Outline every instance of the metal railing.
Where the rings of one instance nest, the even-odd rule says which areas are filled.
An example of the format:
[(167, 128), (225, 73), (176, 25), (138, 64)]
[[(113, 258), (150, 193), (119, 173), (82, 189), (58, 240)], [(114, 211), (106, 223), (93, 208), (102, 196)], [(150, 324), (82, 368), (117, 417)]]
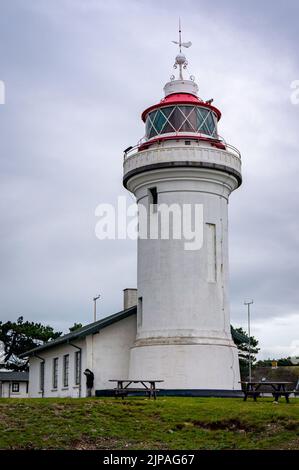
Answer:
[(237, 148), (230, 144), (228, 144), (222, 136), (218, 135), (218, 136), (220, 143), (223, 143), (227, 149), (231, 150), (232, 153), (236, 155), (240, 160), (241, 158), (241, 154), (239, 150)]
[(130, 147), (126, 150), (124, 152), (124, 160), (125, 162), (128, 158), (137, 153), (141, 144), (139, 142), (138, 144), (132, 147)]
[[(124, 161), (125, 161), (129, 158), (137, 153), (138, 153), (139, 149), (142, 144), (147, 143), (151, 146), (151, 141), (146, 139), (145, 137), (141, 138), (135, 146), (130, 147), (124, 151)], [(227, 143), (224, 138), (218, 135), (218, 138), (211, 142), (223, 144), (225, 146), (225, 150), (229, 151), (236, 156), (241, 160), (241, 154), (239, 150), (235, 147), (232, 145)], [(191, 135), (189, 136), (184, 138), (188, 141), (188, 137), (192, 140), (192, 136)], [(173, 138), (175, 139), (176, 136), (174, 134)], [(153, 144), (156, 142), (152, 142)], [(179, 134), (176, 135), (179, 136)]]

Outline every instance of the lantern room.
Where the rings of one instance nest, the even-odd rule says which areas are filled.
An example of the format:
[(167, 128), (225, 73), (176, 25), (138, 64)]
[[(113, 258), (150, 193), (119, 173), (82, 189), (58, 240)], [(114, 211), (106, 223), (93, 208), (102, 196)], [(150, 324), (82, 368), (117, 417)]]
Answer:
[[(142, 119), (144, 120), (146, 129), (145, 134), (146, 141), (162, 136), (175, 136), (186, 135), (216, 139), (218, 138), (217, 131), (217, 123), (221, 115), (217, 109), (210, 105), (202, 101), (197, 97), (188, 93), (183, 92), (179, 93), (174, 92), (164, 98), (160, 103), (149, 108), (142, 113)], [(177, 84), (182, 85), (183, 83)]]
[(220, 141), (217, 130), (217, 124), (221, 116), (220, 111), (211, 104), (213, 100), (204, 101), (197, 96), (198, 88), (193, 76), (188, 79), (184, 79), (183, 74), (183, 70), (187, 68), (188, 63), (186, 58), (182, 51), (182, 47), (190, 47), (192, 42), (184, 43), (181, 40), (181, 32), (180, 30), (179, 42), (173, 41), (179, 45), (180, 50), (175, 59), (174, 69), (178, 69), (178, 79), (173, 74), (164, 88), (165, 97), (159, 103), (148, 108), (142, 113), (142, 119), (145, 123), (145, 135), (141, 149), (155, 142), (159, 142), (175, 138), (176, 139), (186, 138), (193, 139), (198, 141), (202, 140), (216, 143)]

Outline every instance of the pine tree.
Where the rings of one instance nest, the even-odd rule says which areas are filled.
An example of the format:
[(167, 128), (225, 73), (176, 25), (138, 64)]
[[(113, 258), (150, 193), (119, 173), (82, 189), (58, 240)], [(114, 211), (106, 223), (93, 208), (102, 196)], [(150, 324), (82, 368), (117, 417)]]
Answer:
[[(243, 337), (242, 341), (238, 340), (238, 337), (235, 338), (235, 343), (237, 346), (239, 354), (240, 371), (242, 379), (248, 377), (249, 355), (249, 338), (247, 332), (241, 328), (235, 328), (236, 332), (240, 333), (240, 337)], [(256, 356), (260, 349), (256, 346), (258, 346), (258, 340), (254, 337), (250, 335), (250, 357), (252, 366), (256, 361)]]

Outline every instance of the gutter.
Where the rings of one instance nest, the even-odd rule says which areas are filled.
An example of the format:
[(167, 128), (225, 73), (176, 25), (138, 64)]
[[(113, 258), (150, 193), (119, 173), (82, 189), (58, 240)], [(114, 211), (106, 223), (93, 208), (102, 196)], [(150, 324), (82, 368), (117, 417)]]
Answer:
[(80, 351), (80, 366), (79, 383), (79, 398), (81, 398), (81, 391), (82, 373), (82, 348), (68, 341), (68, 344), (73, 347)]
[[(44, 398), (44, 393), (45, 377), (45, 367), (44, 365), (43, 373), (43, 386), (41, 390), (42, 394), (42, 398)], [(42, 357), (36, 354), (33, 354), (33, 356), (39, 358), (43, 363), (44, 364), (45, 364), (45, 358)]]

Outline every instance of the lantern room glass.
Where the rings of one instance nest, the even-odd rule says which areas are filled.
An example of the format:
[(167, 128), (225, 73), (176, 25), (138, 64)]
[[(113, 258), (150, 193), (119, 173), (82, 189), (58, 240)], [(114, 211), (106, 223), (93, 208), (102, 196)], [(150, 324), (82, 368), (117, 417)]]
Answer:
[(217, 118), (212, 110), (198, 106), (182, 105), (176, 105), (174, 106), (163, 107), (149, 113), (146, 120), (146, 138), (148, 139), (169, 133), (190, 133), (203, 134), (213, 138), (217, 138)]

